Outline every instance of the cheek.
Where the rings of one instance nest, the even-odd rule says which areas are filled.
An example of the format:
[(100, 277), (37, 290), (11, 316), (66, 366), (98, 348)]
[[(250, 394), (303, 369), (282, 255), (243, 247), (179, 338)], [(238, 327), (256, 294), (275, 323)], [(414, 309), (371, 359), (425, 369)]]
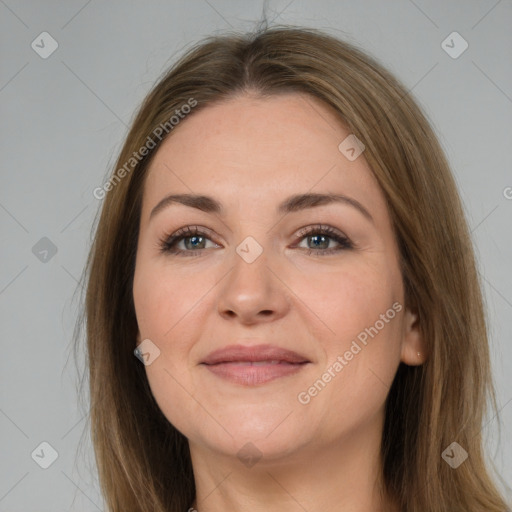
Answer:
[(186, 315), (187, 302), (179, 291), (180, 287), (165, 275), (165, 269), (153, 266), (140, 259), (137, 263), (134, 277), (133, 296), (140, 341), (149, 340), (157, 347), (158, 355), (151, 364), (145, 367), (149, 382), (156, 400), (160, 401), (161, 390), (174, 388), (174, 382), (169, 375), (177, 376), (177, 371), (184, 366), (182, 359), (184, 351), (183, 340), (180, 342), (179, 330), (185, 322), (180, 322)]
[(193, 424), (189, 419), (196, 417), (195, 402), (190, 397), (196, 393), (196, 385), (190, 378), (190, 352), (198, 335), (196, 329), (200, 328), (201, 321), (198, 317), (201, 313), (201, 297), (204, 293), (199, 285), (202, 279), (173, 271), (163, 265), (151, 265), (143, 260), (135, 270), (133, 292), (135, 309), (141, 340), (150, 339), (159, 349), (159, 355), (150, 364), (145, 367), (147, 379), (153, 395), (159, 407), (170, 423), (182, 433), (190, 433)]
[[(316, 272), (302, 268), (300, 274), (289, 276), (293, 291), (309, 308), (317, 319), (316, 324), (323, 325), (322, 337), (326, 350), (341, 349), (362, 331), (378, 322), (381, 315), (391, 308), (393, 303), (401, 300), (400, 285), (400, 274), (384, 262), (372, 264), (362, 260), (358, 261), (354, 258), (341, 269), (319, 272), (317, 267)], [(398, 322), (388, 322), (384, 330), (388, 332), (390, 324)], [(394, 317), (394, 310), (390, 313)], [(382, 327), (380, 321), (378, 327)]]
[[(161, 394), (166, 390), (176, 399), (175, 403), (182, 403), (175, 392), (182, 384), (192, 395), (196, 389), (196, 384), (191, 375), (192, 366), (198, 363), (198, 349), (205, 349), (200, 344), (212, 331), (209, 321), (215, 311), (215, 287), (221, 278), (212, 270), (200, 270), (192, 262), (186, 265), (170, 265), (164, 260), (152, 262), (150, 258), (141, 259), (135, 272), (133, 291), (135, 309), (141, 340), (149, 339), (158, 347), (160, 354), (157, 360), (145, 368), (148, 376), (155, 386), (155, 395)], [(187, 401), (187, 394), (182, 400)]]
[[(396, 372), (400, 360), (402, 313), (401, 278), (399, 272), (388, 266), (355, 265), (345, 270), (334, 272), (324, 276), (317, 274), (314, 280), (304, 281), (302, 290), (296, 289), (298, 295), (310, 297), (309, 303), (327, 327), (322, 338), (317, 338), (322, 355), (319, 373), (309, 384), (313, 396), (309, 405), (328, 423), (332, 421), (333, 428), (339, 422), (359, 421), (374, 414), (384, 402)], [(329, 410), (328, 418), (324, 413)]]
[(185, 325), (189, 322), (189, 315), (194, 312), (195, 306), (199, 304), (207, 291), (212, 285), (211, 273), (192, 272), (187, 269), (177, 269), (165, 265), (165, 261), (152, 264), (148, 260), (140, 262), (136, 268), (134, 279), (133, 293), (135, 309), (139, 327), (142, 337), (153, 338), (163, 344)]

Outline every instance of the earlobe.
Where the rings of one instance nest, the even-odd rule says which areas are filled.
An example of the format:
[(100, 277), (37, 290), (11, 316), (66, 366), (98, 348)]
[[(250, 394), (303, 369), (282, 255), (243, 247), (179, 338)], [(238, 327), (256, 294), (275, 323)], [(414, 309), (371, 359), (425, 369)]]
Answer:
[(419, 323), (418, 314), (412, 312), (407, 308), (404, 314), (403, 327), (404, 331), (402, 341), (401, 361), (410, 366), (415, 366), (422, 365), (427, 359), (427, 349), (425, 341), (423, 338)]

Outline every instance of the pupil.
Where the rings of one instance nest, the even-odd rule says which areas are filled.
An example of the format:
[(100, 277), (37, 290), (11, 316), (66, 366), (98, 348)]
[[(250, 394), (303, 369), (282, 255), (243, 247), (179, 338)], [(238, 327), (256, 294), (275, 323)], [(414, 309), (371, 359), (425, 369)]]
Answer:
[(198, 236), (191, 236), (193, 237), (188, 237), (188, 239), (190, 242), (192, 246), (192, 248), (197, 248), (198, 246), (196, 242), (202, 239), (202, 237)]

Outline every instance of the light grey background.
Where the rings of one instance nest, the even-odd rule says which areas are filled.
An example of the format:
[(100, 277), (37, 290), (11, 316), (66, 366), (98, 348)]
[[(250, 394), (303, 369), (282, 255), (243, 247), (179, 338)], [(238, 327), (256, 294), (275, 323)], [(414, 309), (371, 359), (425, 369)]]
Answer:
[[(0, 413), (1, 450), (0, 511), (103, 511), (90, 443), (86, 433), (83, 453), (77, 451), (86, 424), (76, 398), (76, 373), (70, 345), (77, 308), (72, 299), (85, 262), (93, 218), (101, 203), (91, 194), (112, 167), (135, 110), (156, 79), (191, 44), (206, 35), (227, 29), (253, 29), (262, 14), (263, 3), (236, 0), (140, 1), (75, 0), (66, 2), (0, 0), (1, 73), (0, 78), (2, 186), (0, 190), (1, 259), (0, 278), (1, 335), (2, 339)], [(460, 0), (334, 1), (278, 0), (267, 3), (267, 15), (273, 22), (318, 27), (363, 47), (397, 75), (417, 98), (434, 125), (453, 168), (467, 212), (477, 250), (489, 316), (493, 370), (495, 375), (502, 428), (499, 444), (497, 418), (490, 418), (485, 430), (489, 451), (506, 482), (512, 482), (512, 279), (511, 264), (512, 174), (511, 137), (512, 129), (512, 4), (510, 0)], [(450, 57), (440, 45), (455, 30), (470, 46), (457, 58)], [(46, 30), (58, 43), (58, 49), (45, 60), (30, 47), (34, 40), (42, 47), (39, 35)], [(46, 440), (59, 454), (49, 469), (42, 469), (30, 456), (40, 461), (50, 456), (48, 448), (37, 448)], [(38, 242), (46, 236), (58, 250), (55, 255), (43, 253), (47, 241)], [(460, 40), (449, 44), (460, 50)], [(45, 38), (45, 52), (51, 47)]]

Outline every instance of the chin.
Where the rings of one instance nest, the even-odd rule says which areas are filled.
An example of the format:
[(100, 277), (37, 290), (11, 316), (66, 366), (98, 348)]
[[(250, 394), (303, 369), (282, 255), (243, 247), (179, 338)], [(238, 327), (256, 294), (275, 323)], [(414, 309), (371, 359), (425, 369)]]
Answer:
[(305, 424), (302, 420), (299, 425), (294, 413), (288, 411), (283, 415), (283, 408), (270, 415), (267, 411), (259, 413), (240, 413), (235, 417), (224, 416), (228, 433), (220, 425), (209, 423), (208, 431), (197, 430), (189, 437), (190, 441), (207, 447), (211, 450), (228, 457), (236, 457), (243, 463), (248, 459), (262, 459), (261, 462), (280, 461), (300, 452), (304, 448), (314, 442), (315, 436), (304, 428)]

